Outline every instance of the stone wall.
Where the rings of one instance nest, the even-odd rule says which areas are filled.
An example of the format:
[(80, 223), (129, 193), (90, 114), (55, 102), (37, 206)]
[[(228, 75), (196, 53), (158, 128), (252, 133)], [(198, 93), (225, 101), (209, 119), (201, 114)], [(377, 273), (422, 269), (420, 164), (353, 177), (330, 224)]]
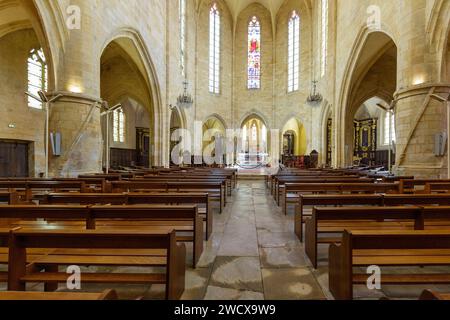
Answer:
[[(27, 61), (31, 49), (40, 47), (39, 42), (34, 31), (29, 29), (9, 33), (0, 39), (0, 94), (2, 105), (0, 108), (0, 139), (20, 140), (29, 142), (33, 144), (34, 154), (30, 154), (30, 174), (37, 175), (45, 170), (45, 144), (44, 140), (45, 120), (45, 111), (28, 107), (28, 98), (24, 93), (27, 89)], [(12, 124), (15, 128), (8, 128)]]

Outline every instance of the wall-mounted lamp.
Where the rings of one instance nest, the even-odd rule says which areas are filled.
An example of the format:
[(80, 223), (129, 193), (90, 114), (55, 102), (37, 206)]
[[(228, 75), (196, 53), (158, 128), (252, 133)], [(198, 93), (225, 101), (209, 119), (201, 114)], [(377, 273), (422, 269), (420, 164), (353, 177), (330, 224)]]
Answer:
[(70, 85), (68, 89), (70, 91), (68, 92), (74, 93), (78, 93), (76, 94), (82, 93), (82, 91), (81, 87), (80, 87), (76, 85)]
[(419, 85), (425, 83), (425, 81), (424, 76), (420, 75), (421, 76), (416, 76), (413, 80), (413, 85)]
[(9, 125), (8, 123), (8, 128), (13, 129), (17, 128), (16, 127), (16, 124), (12, 123), (10, 123)]

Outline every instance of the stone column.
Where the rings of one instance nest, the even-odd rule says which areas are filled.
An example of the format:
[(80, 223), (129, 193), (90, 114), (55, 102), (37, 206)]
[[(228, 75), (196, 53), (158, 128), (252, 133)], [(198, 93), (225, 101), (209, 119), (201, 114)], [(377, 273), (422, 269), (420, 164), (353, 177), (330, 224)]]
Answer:
[[(100, 98), (100, 60), (102, 45), (96, 37), (101, 29), (100, 21), (96, 16), (100, 11), (98, 3), (91, 1), (73, 0), (69, 5), (78, 7), (80, 16), (80, 26), (68, 30), (68, 35), (64, 44), (64, 54), (58, 67), (55, 88), (49, 95), (55, 96), (61, 93), (62, 97), (50, 105), (49, 132), (61, 133), (61, 156), (55, 156), (50, 145), (49, 152), (49, 177), (72, 177), (80, 174), (101, 172), (103, 152), (101, 123), (99, 106)], [(67, 5), (60, 4), (64, 13)]]
[(441, 83), (436, 68), (438, 61), (438, 56), (429, 43), (426, 32), (426, 22), (425, 18), (426, 6), (425, 1), (419, 1), (413, 6), (404, 4), (404, 9), (401, 16), (402, 26), (399, 40), (397, 44), (398, 50), (398, 89), (394, 96), (397, 101), (395, 110), (396, 114), (396, 165), (393, 170), (402, 175), (413, 175), (417, 177), (436, 178), (447, 178), (447, 158), (435, 156), (435, 135), (447, 131), (447, 111), (444, 103), (431, 98), (432, 93), (445, 97), (449, 94), (449, 86)]
[(425, 84), (398, 91), (395, 99), (399, 100), (396, 107), (396, 127), (397, 137), (396, 164), (395, 169), (398, 174), (403, 175), (413, 175), (417, 177), (438, 178), (447, 178), (447, 156), (435, 156), (435, 135), (440, 133), (447, 132), (447, 108), (444, 103), (431, 98), (431, 94), (435, 94), (446, 98), (450, 92), (450, 86), (439, 84)]
[(50, 115), (49, 128), (51, 133), (61, 133), (61, 155), (57, 156), (53, 154), (51, 146), (49, 152), (49, 173), (50, 177), (75, 177), (80, 174), (93, 173), (101, 172), (102, 166), (102, 156), (103, 152), (102, 143), (102, 134), (101, 134), (99, 101), (95, 98), (79, 94), (73, 94), (65, 92), (56, 92), (55, 94), (63, 94), (62, 98), (58, 100), (50, 106)]

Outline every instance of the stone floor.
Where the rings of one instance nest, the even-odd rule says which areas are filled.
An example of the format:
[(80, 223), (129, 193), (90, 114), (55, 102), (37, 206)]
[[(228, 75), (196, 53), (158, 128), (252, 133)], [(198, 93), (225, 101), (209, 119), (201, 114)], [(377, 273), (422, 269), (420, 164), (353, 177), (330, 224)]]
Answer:
[[(283, 300), (302, 300), (333, 299), (328, 290), (327, 246), (319, 246), (319, 268), (314, 271), (305, 255), (303, 246), (294, 235), (293, 215), (283, 216), (271, 197), (267, 192), (263, 180), (239, 181), (238, 186), (222, 214), (216, 212), (214, 218), (214, 232), (210, 241), (205, 243), (205, 251), (196, 270), (187, 266), (186, 289), (182, 299), (187, 300), (250, 300), (254, 299)], [(164, 295), (164, 286), (160, 285), (147, 286), (131, 285), (107, 285), (103, 286), (83, 284), (82, 291), (98, 292), (108, 288), (116, 289), (121, 299), (162, 299)], [(419, 286), (395, 287), (384, 286), (381, 291), (370, 291), (363, 286), (355, 288), (355, 298), (360, 299), (378, 299), (382, 297), (416, 299), (424, 288)], [(116, 272), (143, 272), (132, 268), (91, 268), (87, 271)], [(450, 292), (450, 286), (427, 287), (439, 291)], [(42, 290), (42, 285), (30, 285), (26, 290)], [(425, 269), (407, 270), (411, 272), (430, 272), (430, 267)], [(0, 291), (6, 289), (5, 285), (0, 284)], [(188, 258), (192, 250), (191, 245), (188, 249)], [(192, 265), (191, 261), (187, 261), (187, 265)], [(436, 268), (437, 272), (444, 270)]]

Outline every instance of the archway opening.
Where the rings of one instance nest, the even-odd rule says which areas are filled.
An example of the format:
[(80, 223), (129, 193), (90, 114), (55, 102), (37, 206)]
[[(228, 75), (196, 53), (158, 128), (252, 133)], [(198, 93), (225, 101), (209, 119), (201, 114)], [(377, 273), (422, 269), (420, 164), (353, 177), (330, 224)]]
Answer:
[[(370, 101), (370, 98), (377, 97), (389, 108), (389, 104), (394, 98), (394, 94), (397, 89), (397, 47), (391, 38), (382, 32), (372, 32), (367, 38), (361, 51), (353, 70), (349, 87), (347, 100), (342, 117), (344, 125), (343, 132), (344, 136), (343, 155), (343, 160), (345, 165), (351, 165), (355, 163), (355, 157), (356, 153), (361, 151), (355, 148), (356, 144), (355, 139), (355, 118), (363, 105), (373, 105), (374, 101)], [(369, 157), (364, 157), (363, 161), (358, 163), (365, 164), (368, 162), (375, 165), (375, 153)], [(395, 134), (395, 127), (392, 129)], [(367, 161), (367, 158), (374, 159)]]
[(251, 115), (244, 120), (241, 126), (241, 141), (237, 159), (238, 164), (242, 167), (252, 167), (267, 164), (269, 156), (268, 151), (269, 140), (268, 142), (269, 132), (266, 124), (258, 115)]
[(0, 110), (1, 126), (6, 130), (1, 130), (0, 141), (0, 176), (7, 177), (32, 177), (44, 175), (45, 169), (45, 112), (43, 104), (35, 98), (25, 95), (26, 91), (37, 97), (39, 91), (53, 91), (54, 87), (53, 66), (49, 47), (38, 12), (32, 2), (28, 2), (12, 0), (0, 7), (0, 95), (2, 99), (2, 106)]
[(395, 129), (395, 115), (390, 111), (390, 107), (388, 102), (378, 97), (373, 97), (363, 102), (357, 110), (354, 117), (353, 158), (353, 164), (361, 166), (379, 166), (389, 170), (389, 160), (392, 166), (395, 162), (395, 154), (394, 150), (396, 138)]
[[(147, 168), (151, 166), (152, 158), (152, 152), (154, 148), (154, 126), (152, 97), (145, 71), (143, 64), (133, 43), (130, 39), (120, 38), (110, 43), (105, 49), (101, 57), (100, 83), (101, 87), (101, 97), (111, 107), (121, 104), (120, 108), (108, 115), (109, 119), (108, 138), (104, 131), (104, 141), (109, 140), (109, 150), (104, 150), (110, 154), (110, 162), (111, 168), (143, 167)], [(102, 125), (105, 129), (106, 124)]]
[[(179, 141), (175, 139), (179, 137), (176, 135), (176, 131), (182, 128), (182, 123), (181, 116), (178, 109), (176, 108), (172, 111), (170, 119), (170, 155), (172, 155), (172, 153), (174, 149), (180, 141)], [(174, 160), (173, 158), (172, 160), (172, 156), (170, 156), (170, 165), (173, 166), (175, 165)]]
[(209, 162), (208, 164), (215, 164), (222, 165), (226, 163), (226, 159), (224, 157), (220, 157), (219, 154), (223, 154), (225, 157), (225, 145), (226, 129), (225, 125), (219, 118), (215, 117), (211, 117), (205, 121), (202, 128), (203, 132), (203, 142), (202, 146), (203, 154), (203, 160)]
[(282, 145), (282, 156), (305, 156), (307, 149), (307, 140), (306, 131), (302, 123), (296, 118), (292, 118), (287, 122), (283, 128), (282, 133), (283, 138)]

